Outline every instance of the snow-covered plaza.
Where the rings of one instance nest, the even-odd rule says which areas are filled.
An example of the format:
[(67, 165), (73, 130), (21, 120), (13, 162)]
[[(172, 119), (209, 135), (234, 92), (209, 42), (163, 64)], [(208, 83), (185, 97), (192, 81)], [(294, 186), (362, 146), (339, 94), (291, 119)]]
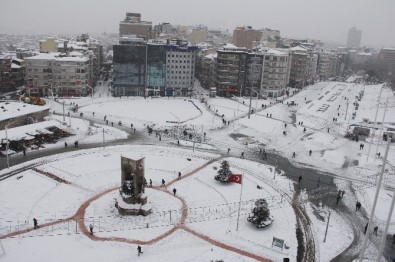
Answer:
[[(21, 152), (10, 156), (11, 166), (7, 168), (6, 159), (2, 157), (0, 176), (0, 261), (45, 261), (50, 258), (57, 261), (206, 261), (281, 261), (284, 257), (296, 262), (301, 252), (310, 252), (317, 262), (357, 258), (364, 238), (363, 230), (371, 212), (387, 143), (382, 139), (384, 130), (395, 127), (395, 99), (392, 91), (384, 85), (367, 85), (350, 82), (320, 82), (277, 100), (244, 97), (222, 98), (209, 98), (203, 90), (196, 88), (196, 95), (189, 98), (109, 97), (106, 87), (96, 89), (94, 97), (48, 100), (53, 114), (50, 120), (73, 130), (73, 135), (37, 150), (27, 150), (26, 162)], [(136, 159), (145, 158), (145, 177), (152, 180), (153, 187), (144, 189), (153, 212), (147, 216), (120, 216), (115, 205), (121, 183), (121, 155)], [(378, 225), (378, 236), (368, 232), (369, 242), (365, 255), (368, 260), (375, 260), (392, 199), (395, 181), (393, 175), (395, 163), (394, 149), (390, 146), (371, 230)], [(274, 221), (270, 226), (259, 229), (247, 221), (256, 200), (265, 197)], [(243, 174), (242, 184), (234, 183), (223, 184), (213, 179), (224, 160), (229, 162), (232, 174)], [(347, 136), (355, 127), (370, 129), (369, 135), (356, 141)], [(21, 135), (35, 125), (30, 125), (8, 130), (8, 135)], [(284, 241), (283, 249), (273, 245), (273, 237)], [(387, 230), (389, 235), (395, 234), (394, 217)], [(362, 209), (356, 213), (354, 204), (358, 201), (362, 203)], [(387, 243), (385, 254), (392, 254), (391, 243)], [(52, 153), (38, 158), (33, 155), (47, 151)], [(40, 227), (33, 230), (33, 218), (37, 219)], [(142, 247), (143, 254), (137, 258), (137, 245)], [(94, 226), (94, 235), (89, 235), (89, 224)], [(339, 189), (346, 192), (341, 198), (337, 198)], [(255, 112), (248, 116), (249, 103)], [(72, 147), (74, 141), (79, 141), (80, 148)], [(5, 138), (5, 131), (0, 131), (0, 137)], [(77, 113), (71, 110), (78, 103)], [(160, 186), (163, 178), (166, 182), (165, 186)], [(183, 175), (178, 180), (178, 171)], [(149, 127), (154, 131), (148, 135)]]

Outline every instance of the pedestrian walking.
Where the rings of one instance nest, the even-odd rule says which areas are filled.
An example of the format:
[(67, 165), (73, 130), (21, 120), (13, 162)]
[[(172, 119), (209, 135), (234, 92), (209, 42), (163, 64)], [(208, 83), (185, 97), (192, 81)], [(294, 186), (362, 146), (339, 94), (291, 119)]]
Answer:
[(134, 135), (136, 132), (136, 128), (133, 129)]
[(93, 226), (91, 223), (89, 226), (90, 231), (90, 235), (93, 235)]
[(378, 230), (378, 226), (375, 226), (373, 232), (373, 234), (377, 236)]
[(152, 186), (152, 179), (148, 180), (151, 181), (149, 183), (151, 188)]
[(161, 185), (162, 187), (165, 186), (165, 181), (166, 180), (162, 179), (162, 184)]
[(68, 145), (66, 141), (64, 144), (66, 149)]
[(260, 148), (259, 154), (263, 153), (262, 152), (262, 148)]
[(75, 141), (74, 144), (75, 148), (78, 148), (78, 141)]
[(294, 151), (292, 157), (293, 158), (297, 157), (296, 156), (296, 153)]
[(161, 141), (161, 135), (159, 135), (159, 141)]
[(33, 218), (34, 229), (37, 229), (38, 227), (38, 222), (36, 218)]
[(113, 122), (111, 122), (112, 128), (113, 126)]
[(227, 150), (227, 153), (228, 155), (231, 149), (229, 147)]
[(241, 158), (244, 158), (244, 152), (241, 153)]
[(138, 255), (139, 257), (141, 253), (142, 254), (143, 254), (141, 246), (139, 246), (137, 247)]
[(305, 126), (303, 131), (305, 134), (306, 130), (306, 129)]
[(309, 150), (309, 156), (313, 155), (312, 154), (312, 150)]
[(178, 180), (182, 179), (181, 178), (181, 172), (178, 172)]
[(285, 123), (284, 125), (285, 129), (287, 127), (287, 123)]
[(176, 188), (173, 188), (173, 193), (175, 197), (176, 194), (176, 190), (177, 192)]
[(341, 196), (342, 195), (338, 194), (336, 202), (337, 205), (340, 200), (341, 198)]
[(366, 234), (368, 227), (368, 223), (367, 223), (364, 230), (364, 234)]
[(302, 176), (301, 174), (298, 178), (298, 182), (301, 183), (302, 177)]
[(131, 124), (131, 129), (133, 129), (133, 124)]
[(177, 140), (177, 145), (180, 146), (180, 142), (181, 141)]
[(345, 193), (344, 189), (343, 191), (342, 189), (341, 195), (342, 199)]
[(329, 134), (329, 130), (330, 130), (328, 127), (327, 131)]
[(23, 155), (26, 156), (26, 149), (27, 148), (23, 147)]
[(265, 151), (264, 155), (264, 159), (267, 159), (267, 153)]

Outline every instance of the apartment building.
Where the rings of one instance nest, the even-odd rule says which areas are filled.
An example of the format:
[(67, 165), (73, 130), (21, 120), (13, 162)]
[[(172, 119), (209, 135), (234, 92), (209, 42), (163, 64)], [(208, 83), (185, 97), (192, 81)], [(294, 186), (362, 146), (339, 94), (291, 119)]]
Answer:
[(44, 96), (51, 95), (52, 90), (53, 95), (66, 96), (76, 96), (85, 95), (92, 91), (89, 85), (89, 79), (91, 67), (90, 58), (83, 56), (66, 56), (60, 53), (40, 53), (38, 55), (26, 58), (26, 78), (30, 93)]
[(0, 55), (0, 92), (5, 92), (10, 91), (12, 90), (11, 75), (11, 71), (12, 59), (10, 55), (4, 54), (5, 55)]
[(247, 51), (245, 47), (237, 47), (231, 44), (228, 44), (223, 47), (217, 50), (217, 62), (216, 79), (217, 95), (222, 96), (230, 96), (231, 94), (238, 95), (239, 93), (243, 93), (243, 87), (245, 87), (245, 82)]
[(291, 58), (290, 81), (290, 85), (294, 87), (302, 87), (306, 84), (313, 83), (316, 79), (316, 74), (318, 58), (318, 55), (314, 53), (310, 50), (303, 47), (297, 46), (289, 49), (290, 54)]
[(381, 78), (385, 81), (390, 81), (395, 79), (395, 48), (384, 48), (380, 50), (380, 51), (378, 60), (381, 74)]
[(126, 36), (129, 35), (135, 35), (138, 37), (146, 39), (146, 40), (151, 38), (154, 36), (154, 32), (152, 29), (152, 22), (144, 21), (141, 20), (141, 14), (139, 13), (133, 13), (127, 12), (124, 20), (120, 22), (119, 27), (119, 33), (120, 37)]
[(234, 29), (233, 34), (233, 44), (238, 47), (244, 47), (248, 49), (251, 49), (255, 47), (261, 43), (270, 40), (274, 40), (275, 38), (280, 36), (280, 31), (267, 28), (257, 30), (252, 28), (251, 26), (241, 26), (243, 27), (238, 27)]
[(286, 90), (287, 85), (289, 82), (291, 62), (290, 60), (290, 56), (287, 52), (281, 51), (274, 49), (270, 49), (263, 52), (265, 57), (264, 58), (264, 64), (263, 69), (264, 71), (261, 84), (260, 94), (265, 97), (278, 97), (284, 95)]

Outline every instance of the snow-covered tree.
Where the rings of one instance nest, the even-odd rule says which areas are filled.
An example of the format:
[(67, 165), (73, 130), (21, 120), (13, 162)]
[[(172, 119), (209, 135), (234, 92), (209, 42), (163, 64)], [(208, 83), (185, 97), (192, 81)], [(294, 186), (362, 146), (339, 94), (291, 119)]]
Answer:
[(268, 207), (267, 201), (264, 199), (259, 199), (255, 202), (255, 206), (252, 210), (252, 215), (251, 215), (246, 219), (253, 224), (258, 228), (262, 228), (267, 226), (271, 224), (272, 223), (272, 219), (270, 215), (270, 211)]
[(215, 179), (216, 180), (223, 183), (228, 183), (228, 178), (231, 174), (232, 172), (230, 171), (229, 164), (225, 159), (221, 164), (221, 166), (217, 173), (218, 174), (214, 177)]

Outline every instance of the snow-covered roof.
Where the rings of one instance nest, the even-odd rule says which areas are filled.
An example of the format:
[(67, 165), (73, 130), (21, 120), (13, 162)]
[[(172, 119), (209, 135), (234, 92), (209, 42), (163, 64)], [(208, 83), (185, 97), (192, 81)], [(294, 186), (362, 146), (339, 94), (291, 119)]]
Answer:
[(1, 111), (0, 117), (0, 121), (13, 118), (20, 116), (38, 112), (45, 110), (46, 110), (50, 107), (46, 106), (39, 106), (28, 104), (21, 102), (0, 102), (0, 113)]
[(213, 59), (217, 58), (217, 53), (213, 54), (210, 54), (205, 56), (205, 58), (209, 59)]
[(296, 46), (291, 48), (290, 49), (290, 50), (295, 51), (301, 51), (306, 52), (307, 50), (307, 49), (300, 46)]
[(267, 54), (278, 55), (278, 56), (283, 55), (289, 55), (285, 52), (284, 52), (274, 49), (270, 49), (266, 51)]
[[(15, 141), (23, 139), (33, 139), (32, 135), (38, 133), (51, 134), (53, 133), (46, 129), (47, 128), (55, 126), (58, 127), (63, 127), (60, 123), (54, 120), (49, 120), (51, 121), (45, 121), (32, 124), (8, 129), (7, 132), (7, 136), (9, 141)], [(6, 139), (6, 137), (5, 130), (1, 130), (0, 133), (0, 140), (2, 139)]]
[(11, 66), (11, 68), (18, 69), (22, 67), (14, 63), (12, 63)]

